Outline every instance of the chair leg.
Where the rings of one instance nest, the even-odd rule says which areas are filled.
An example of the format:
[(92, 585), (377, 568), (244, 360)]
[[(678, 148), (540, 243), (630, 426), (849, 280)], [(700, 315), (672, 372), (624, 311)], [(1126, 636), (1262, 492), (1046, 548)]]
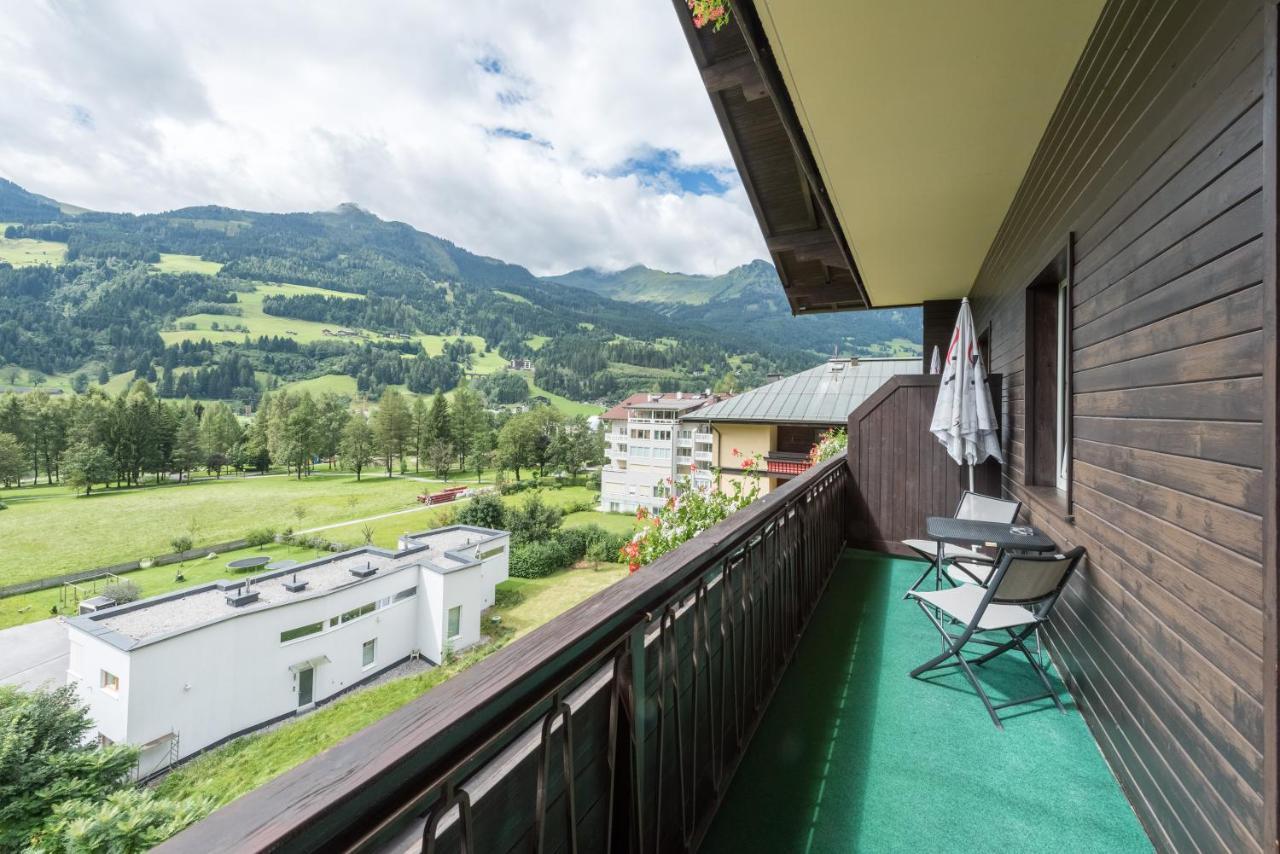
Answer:
[(1016, 636), (1012, 630), (1007, 630), (1011, 638), (1011, 640), (995, 647), (995, 648), (976, 659), (971, 660), (972, 664), (980, 666), (1001, 654), (1015, 647), (1019, 640), (1025, 637), (1034, 631), (1034, 627), (1024, 630), (1020, 636)]
[[(928, 661), (912, 670), (909, 675), (913, 678), (918, 678), (924, 673), (942, 666), (958, 666), (962, 668), (984, 705), (997, 729), (1004, 729), (996, 710), (962, 653), (963, 648), (974, 632), (971, 627), (959, 636), (953, 637), (946, 630), (945, 626), (930, 611), (921, 600), (917, 600), (918, 605), (943, 638), (944, 651)], [(955, 663), (943, 665), (943, 662), (955, 657)]]
[(1015, 637), (1013, 641), (1029, 662), (1057, 707), (1062, 714), (1066, 714), (1066, 709), (1059, 699), (1058, 694), (1049, 680), (1047, 674), (1039, 662), (1032, 656), (1020, 637)]
[(986, 692), (967, 662), (962, 655), (956, 655), (966, 675), (981, 699), (997, 729), (1003, 731), (1004, 728), (996, 709), (991, 702)]
[(919, 587), (932, 572), (935, 572), (936, 564), (936, 559), (933, 559), (925, 570), (913, 584), (908, 589), (904, 594), (902, 598), (905, 600), (909, 598), (910, 593), (918, 589)]

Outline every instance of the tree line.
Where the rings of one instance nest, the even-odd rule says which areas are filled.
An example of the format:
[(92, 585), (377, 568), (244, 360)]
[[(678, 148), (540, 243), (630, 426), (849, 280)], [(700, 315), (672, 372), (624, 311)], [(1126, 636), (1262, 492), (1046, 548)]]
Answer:
[(416, 396), (412, 401), (394, 387), (385, 390), (370, 415), (352, 411), (347, 396), (282, 390), (263, 393), (257, 409), (245, 424), (228, 404), (162, 400), (146, 380), (136, 380), (127, 390), (114, 397), (95, 387), (82, 394), (53, 396), (41, 390), (21, 395), (9, 394), (0, 399), (0, 485), (19, 488), (25, 481), (65, 484), (87, 494), (100, 486), (136, 486), (150, 479), (188, 480), (195, 470), (220, 478), (226, 470), (265, 472), (276, 466), (301, 479), (311, 474), (318, 464), (343, 464), (359, 478), (375, 463), (388, 475), (426, 468), (447, 479), (454, 471), (480, 473), (493, 468), (511, 471), (519, 481), (524, 470), (576, 473), (603, 460), (602, 436), (582, 416), (566, 419), (558, 410), (544, 406), (514, 415), (487, 410), (484, 396), (464, 382), (449, 399), (439, 388), (432, 397)]

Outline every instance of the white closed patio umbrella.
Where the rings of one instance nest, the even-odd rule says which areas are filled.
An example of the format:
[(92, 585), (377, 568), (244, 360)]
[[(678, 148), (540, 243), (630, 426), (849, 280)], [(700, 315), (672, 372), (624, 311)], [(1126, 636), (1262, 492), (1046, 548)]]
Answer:
[(1003, 462), (994, 410), (986, 380), (986, 373), (977, 345), (971, 311), (966, 297), (962, 303), (944, 362), (939, 392), (929, 430), (945, 446), (950, 457), (958, 463), (968, 466), (969, 488), (973, 492), (973, 466), (990, 458)]
[(937, 345), (933, 346), (929, 372), (930, 375), (936, 375), (941, 373), (941, 362), (939, 349)]

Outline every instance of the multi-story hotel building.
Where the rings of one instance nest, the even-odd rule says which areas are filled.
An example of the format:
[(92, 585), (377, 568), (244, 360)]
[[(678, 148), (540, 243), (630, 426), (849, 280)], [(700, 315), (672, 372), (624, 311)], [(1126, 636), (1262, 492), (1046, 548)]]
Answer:
[(710, 425), (683, 424), (679, 419), (704, 406), (725, 399), (725, 395), (674, 393), (641, 393), (630, 396), (604, 414), (606, 463), (602, 471), (600, 510), (616, 512), (632, 512), (641, 507), (652, 509), (663, 505), (670, 490), (670, 481), (678, 481), (692, 472), (696, 482), (709, 482), (712, 457), (712, 438)]

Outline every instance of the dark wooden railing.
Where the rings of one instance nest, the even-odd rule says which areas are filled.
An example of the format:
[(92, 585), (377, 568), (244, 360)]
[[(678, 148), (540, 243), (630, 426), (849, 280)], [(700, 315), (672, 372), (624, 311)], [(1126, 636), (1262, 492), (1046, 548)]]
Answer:
[[(901, 554), (911, 554), (899, 543), (903, 539), (923, 536), (924, 519), (931, 515), (951, 515), (968, 483), (967, 470), (950, 459), (943, 445), (930, 434), (929, 427), (939, 388), (939, 375), (895, 375), (870, 396), (849, 416), (847, 458), (851, 469), (852, 485), (848, 540), (853, 545)], [(989, 461), (974, 468), (975, 491), (991, 495), (1001, 495), (1000, 465)], [(989, 377), (989, 386), (1000, 418), (1000, 375)]]
[(226, 806), (161, 846), (160, 851), (366, 850), (415, 852), (602, 851), (651, 852), (689, 850), (700, 841), (844, 546), (850, 473), (843, 457), (816, 466), (730, 518), (312, 760)]

